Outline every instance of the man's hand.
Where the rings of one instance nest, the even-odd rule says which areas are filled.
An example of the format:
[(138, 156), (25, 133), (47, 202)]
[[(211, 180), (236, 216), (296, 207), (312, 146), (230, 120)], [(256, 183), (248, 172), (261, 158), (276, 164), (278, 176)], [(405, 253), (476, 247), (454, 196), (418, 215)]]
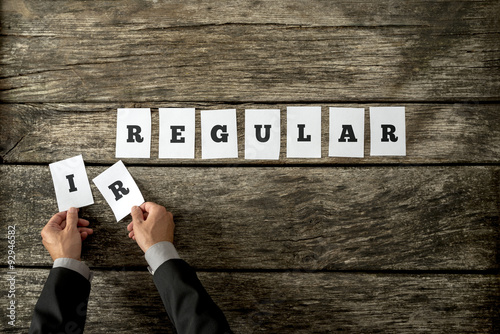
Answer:
[(54, 261), (58, 258), (72, 258), (80, 261), (81, 254), (82, 241), (86, 239), (88, 235), (93, 234), (93, 229), (86, 227), (90, 224), (88, 220), (78, 218), (78, 209), (72, 207), (68, 211), (58, 213), (53, 216), (41, 231), (41, 235), (43, 240), (43, 244), (48, 251)]
[(174, 223), (172, 214), (166, 210), (163, 206), (150, 202), (146, 202), (139, 207), (137, 206), (132, 207), (131, 211), (132, 221), (127, 227), (129, 233), (129, 237), (136, 241), (140, 248), (145, 252), (146, 252), (148, 248), (157, 243), (163, 241), (173, 242), (175, 225)]

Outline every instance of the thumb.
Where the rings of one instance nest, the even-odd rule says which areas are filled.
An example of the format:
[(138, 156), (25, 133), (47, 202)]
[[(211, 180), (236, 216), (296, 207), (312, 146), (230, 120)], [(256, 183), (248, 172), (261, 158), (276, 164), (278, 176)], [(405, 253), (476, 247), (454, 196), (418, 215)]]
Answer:
[(72, 207), (67, 211), (66, 222), (66, 227), (70, 230), (75, 229), (77, 228), (78, 218), (78, 211), (76, 208)]
[(137, 223), (142, 223), (143, 221), (143, 212), (141, 208), (137, 206), (133, 206), (131, 210), (132, 222)]

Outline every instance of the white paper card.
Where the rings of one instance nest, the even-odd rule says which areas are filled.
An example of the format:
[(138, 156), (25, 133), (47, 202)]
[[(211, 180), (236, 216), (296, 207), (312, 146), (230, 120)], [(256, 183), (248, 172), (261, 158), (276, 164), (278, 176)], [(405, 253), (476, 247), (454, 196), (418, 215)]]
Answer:
[(159, 133), (159, 158), (193, 159), (195, 156), (195, 108), (159, 108), (159, 122), (160, 126)]
[(131, 208), (135, 205), (139, 206), (144, 203), (144, 199), (136, 183), (121, 160), (120, 160), (102, 173), (92, 180), (110, 206), (115, 216), (117, 221), (119, 221), (125, 217), (131, 212)]
[(364, 120), (365, 112), (364, 108), (336, 108), (332, 107), (329, 109), (330, 115), (330, 127), (329, 150), (329, 157), (351, 157), (364, 158)]
[(245, 159), (255, 159), (278, 160), (280, 151), (280, 109), (247, 109), (245, 112)]
[(405, 118), (405, 107), (370, 107), (370, 121), (371, 143), (371, 156), (406, 156), (406, 141)]
[(78, 208), (90, 205), (94, 203), (93, 198), (82, 155), (79, 155), (74, 157), (49, 164), (50, 171), (52, 176), (55, 190), (58, 208), (60, 212), (68, 210), (70, 207), (74, 207)]
[(236, 115), (236, 109), (228, 109), (224, 110), (201, 110), (202, 152), (202, 159), (225, 158), (238, 158), (237, 130)]
[(151, 113), (150, 108), (123, 108), (117, 110), (117, 121), (116, 144), (116, 158), (150, 158), (151, 136)]
[(321, 158), (321, 107), (287, 107), (287, 158)]

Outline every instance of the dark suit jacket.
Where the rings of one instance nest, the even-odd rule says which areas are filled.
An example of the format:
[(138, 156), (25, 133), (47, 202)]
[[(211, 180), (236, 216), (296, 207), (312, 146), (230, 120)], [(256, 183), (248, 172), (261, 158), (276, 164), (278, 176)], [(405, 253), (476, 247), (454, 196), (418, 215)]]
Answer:
[(82, 333), (85, 324), (87, 309), (87, 303), (90, 292), (90, 282), (80, 274), (72, 270), (66, 268), (58, 267), (51, 270), (35, 308), (29, 333)]
[(173, 259), (163, 263), (155, 272), (153, 279), (162, 299), (166, 310), (178, 333), (182, 334), (187, 333), (231, 333), (227, 320), (219, 307), (215, 304), (202, 285), (193, 269), (184, 261), (180, 259)]
[[(153, 279), (165, 306), (166, 310), (178, 333), (231, 333), (226, 319), (219, 307), (214, 303), (198, 279), (195, 272), (185, 261), (178, 259), (172, 259), (164, 263), (155, 271)], [(52, 268), (35, 308), (29, 333), (82, 333), (84, 328), (87, 310), (87, 303), (90, 291), (90, 283), (80, 274), (72, 270), (64, 268)]]

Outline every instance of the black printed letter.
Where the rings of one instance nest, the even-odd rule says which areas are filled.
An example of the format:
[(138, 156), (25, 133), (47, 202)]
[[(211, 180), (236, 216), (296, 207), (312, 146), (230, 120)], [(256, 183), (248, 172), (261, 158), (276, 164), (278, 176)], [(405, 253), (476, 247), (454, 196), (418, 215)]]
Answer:
[[(352, 142), (357, 142), (357, 138), (355, 137), (352, 125), (342, 125), (342, 131), (341, 136), (338, 140), (338, 142), (347, 142), (345, 141)], [(346, 138), (346, 137), (348, 137), (347, 141)]]
[(261, 135), (262, 129), (262, 125), (255, 125), (256, 133), (256, 137), (259, 142), (266, 142), (268, 141), (270, 137), (270, 133), (271, 125), (264, 125), (265, 130), (265, 135), (263, 138)]
[(382, 124), (381, 126), (382, 128), (382, 137), (381, 141), (384, 142), (389, 142), (389, 141), (393, 142), (397, 142), (398, 138), (394, 133), (396, 131), (396, 127), (393, 125), (386, 125)]
[(140, 126), (136, 125), (127, 125), (128, 133), (128, 137), (127, 142), (134, 142), (134, 136), (136, 142), (141, 143), (144, 141), (144, 138), (140, 136), (141, 128)]
[[(217, 125), (212, 128), (211, 133), (212, 140), (215, 142), (228, 142), (228, 134), (226, 133), (227, 129), (227, 126), (225, 125)], [(217, 131), (218, 131), (221, 130), (222, 132), (220, 135), (220, 137), (217, 137)]]
[(298, 124), (297, 126), (299, 130), (299, 138), (296, 140), (300, 142), (302, 141), (307, 142), (307, 141), (311, 141), (311, 135), (306, 135), (308, 136), (304, 137), (304, 132), (305, 124)]
[(107, 187), (113, 192), (113, 193), (115, 196), (115, 200), (117, 201), (123, 197), (123, 195), (127, 195), (129, 193), (129, 189), (123, 187), (123, 183), (121, 181), (117, 181)]
[(173, 143), (185, 143), (185, 138), (183, 137), (178, 137), (182, 135), (181, 131), (185, 131), (185, 126), (171, 126), (172, 134), (172, 138), (170, 142)]
[(66, 178), (68, 180), (70, 188), (69, 187), (69, 192), (73, 192), (78, 190), (77, 189), (75, 186), (74, 181), (74, 174), (69, 174), (71, 175), (67, 175)]

